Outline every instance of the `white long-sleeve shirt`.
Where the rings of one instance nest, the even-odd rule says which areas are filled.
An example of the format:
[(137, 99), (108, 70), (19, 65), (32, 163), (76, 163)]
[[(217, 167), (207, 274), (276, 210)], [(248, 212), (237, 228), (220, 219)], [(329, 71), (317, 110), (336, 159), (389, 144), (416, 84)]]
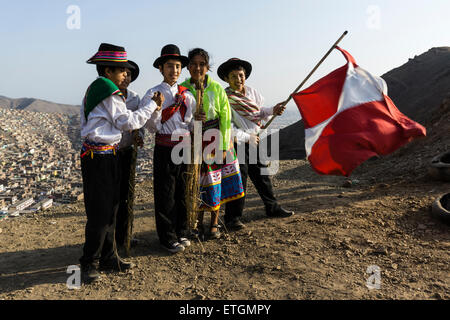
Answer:
[[(239, 144), (249, 142), (250, 136), (253, 134), (258, 134), (260, 127), (255, 123), (240, 115), (231, 107), (232, 113), (232, 124), (233, 134)], [(273, 115), (273, 107), (263, 107), (264, 99), (261, 94), (254, 89), (248, 86), (245, 86), (245, 96), (254, 102), (256, 105), (261, 107), (259, 114), (256, 113), (260, 120), (267, 120), (270, 115)]]
[[(136, 111), (138, 108), (140, 103), (140, 99), (139, 95), (135, 92), (129, 89), (127, 89), (127, 93), (126, 104), (127, 109), (131, 111)], [(132, 145), (133, 143), (133, 138), (132, 131), (124, 131), (122, 134), (122, 138), (119, 145), (119, 149), (128, 147)], [(139, 135), (143, 138), (145, 133), (144, 127), (142, 127), (139, 131)]]
[(126, 104), (122, 96), (112, 95), (100, 102), (89, 114), (86, 121), (84, 111), (84, 103), (81, 104), (80, 112), (81, 132), (81, 137), (97, 143), (103, 143), (109, 145), (118, 144), (122, 137), (122, 132), (138, 129), (144, 126), (147, 121), (151, 116), (157, 107), (156, 103), (153, 100), (144, 106), (140, 106), (136, 111), (131, 111), (126, 108)]
[(186, 100), (186, 111), (184, 121), (181, 116), (180, 110), (173, 114), (173, 116), (163, 123), (161, 123), (162, 113), (161, 111), (175, 103), (175, 97), (178, 92), (178, 87), (177, 83), (172, 86), (165, 82), (162, 83), (148, 90), (141, 102), (140, 107), (146, 106), (153, 96), (155, 92), (160, 91), (164, 96), (165, 100), (160, 111), (155, 111), (154, 113), (145, 126), (151, 133), (171, 134), (177, 130), (180, 129), (190, 130), (190, 124), (193, 119), (193, 109), (195, 112), (196, 105), (196, 101), (192, 93), (188, 91), (185, 94)]

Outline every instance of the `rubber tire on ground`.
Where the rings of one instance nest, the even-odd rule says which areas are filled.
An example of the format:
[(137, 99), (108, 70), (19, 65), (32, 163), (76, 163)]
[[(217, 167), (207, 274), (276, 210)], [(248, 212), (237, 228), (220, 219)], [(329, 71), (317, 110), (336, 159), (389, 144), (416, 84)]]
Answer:
[(441, 154), (433, 158), (430, 165), (429, 170), (429, 174), (435, 179), (450, 182), (450, 151)]
[(450, 225), (450, 193), (447, 193), (437, 198), (432, 205), (431, 212), (432, 210), (432, 216), (440, 220), (448, 225)]

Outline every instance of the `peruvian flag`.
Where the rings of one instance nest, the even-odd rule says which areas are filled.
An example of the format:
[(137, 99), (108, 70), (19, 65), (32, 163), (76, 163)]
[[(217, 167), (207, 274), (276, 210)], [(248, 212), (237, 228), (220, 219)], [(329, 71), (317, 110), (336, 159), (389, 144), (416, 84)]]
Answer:
[(308, 159), (313, 169), (321, 174), (349, 176), (356, 167), (369, 158), (379, 155), (385, 155), (391, 153), (414, 138), (426, 135), (426, 128), (411, 120), (399, 111), (387, 94), (387, 85), (383, 79), (372, 75), (357, 65), (353, 57), (343, 49), (336, 47), (346, 58), (347, 64), (325, 76), (306, 89), (297, 93), (292, 96), (298, 107), (304, 122), (305, 132), (305, 148)]

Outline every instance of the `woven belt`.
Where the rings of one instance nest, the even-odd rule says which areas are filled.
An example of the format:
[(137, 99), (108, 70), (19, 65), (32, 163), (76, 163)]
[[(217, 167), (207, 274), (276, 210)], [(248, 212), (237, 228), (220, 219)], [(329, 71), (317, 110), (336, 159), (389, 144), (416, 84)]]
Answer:
[(92, 159), (94, 154), (112, 154), (116, 155), (116, 151), (118, 148), (119, 144), (112, 145), (108, 145), (100, 143), (97, 143), (86, 140), (83, 144), (82, 146), (81, 153), (80, 157), (82, 158), (88, 154), (90, 154)]

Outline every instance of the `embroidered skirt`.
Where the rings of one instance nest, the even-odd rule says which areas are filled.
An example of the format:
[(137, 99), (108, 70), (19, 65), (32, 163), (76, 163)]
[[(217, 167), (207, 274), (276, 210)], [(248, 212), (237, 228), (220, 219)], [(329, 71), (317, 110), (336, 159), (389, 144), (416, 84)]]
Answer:
[[(237, 156), (232, 143), (229, 143), (231, 147), (229, 151), (232, 155), (232, 161), (225, 164), (218, 164), (214, 163), (210, 164), (203, 163), (201, 169), (200, 188), (202, 203), (199, 210), (210, 211), (219, 210), (221, 204), (244, 197), (244, 190)], [(218, 128), (219, 125), (218, 120), (212, 120), (205, 123), (203, 127), (205, 131), (214, 127)]]

